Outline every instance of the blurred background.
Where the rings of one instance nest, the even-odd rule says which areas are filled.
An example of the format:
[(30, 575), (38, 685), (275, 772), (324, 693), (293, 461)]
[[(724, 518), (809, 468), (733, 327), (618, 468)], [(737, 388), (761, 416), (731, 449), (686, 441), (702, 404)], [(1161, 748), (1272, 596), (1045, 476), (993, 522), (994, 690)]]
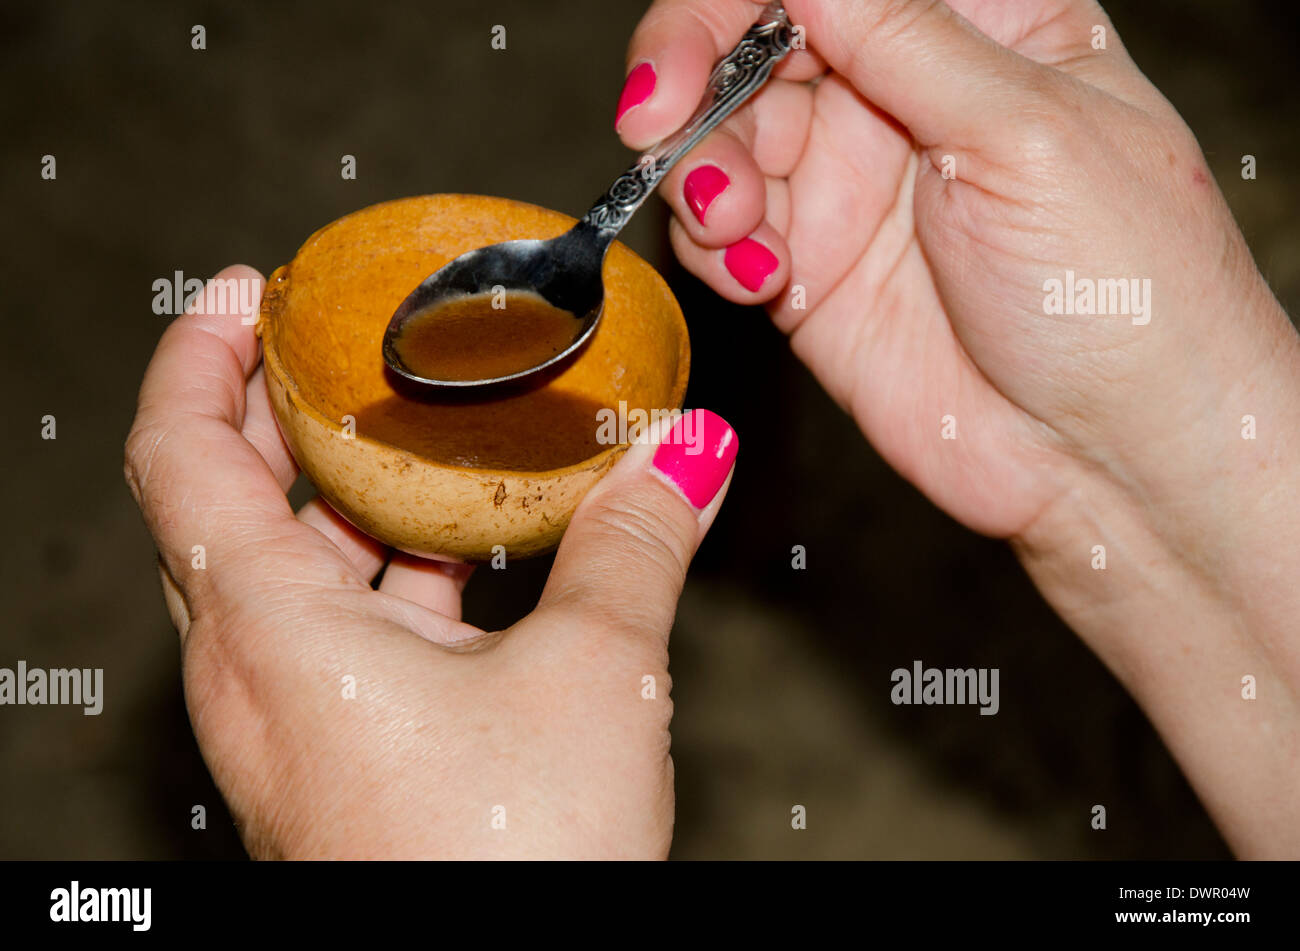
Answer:
[[(431, 191), (497, 194), (579, 214), (632, 158), (611, 131), (627, 39), (645, 7), (639, 0), (342, 3), (124, 3), (5, 3), (0, 9), (0, 78), (5, 102), (0, 150), (0, 264), (7, 343), (1, 350), (8, 544), (0, 552), (0, 667), (105, 667), (105, 712), (89, 718), (73, 707), (0, 707), (0, 858), (240, 858), (245, 855), (190, 733), (180, 686), (177, 642), (159, 592), (152, 544), (121, 477), (122, 448), (142, 371), (169, 318), (152, 313), (153, 281), (177, 271), (203, 278), (236, 261), (270, 272), (319, 226), (370, 203)], [(667, 247), (665, 208), (649, 203), (624, 238), (673, 285), (692, 329), (693, 375), (687, 403), (719, 410), (746, 439), (731, 494), (689, 579), (672, 643), (678, 800), (677, 858), (1226, 858), (1227, 849), (1139, 709), (1039, 597), (1004, 544), (973, 535), (940, 513), (886, 467), (795, 359), (762, 313), (725, 304), (676, 265)], [(1287, 1), (1117, 0), (1106, 6), (1132, 56), (1189, 120), (1264, 272), (1292, 314), (1300, 300), (1299, 184), (1289, 161), (1300, 152), (1295, 7)], [(933, 666), (1000, 668), (1001, 713), (982, 718), (973, 707), (893, 707), (889, 672), (918, 658)], [(492, 629), (527, 613), (549, 567), (546, 558), (476, 575), (467, 592), (466, 619)], [(1092, 804), (1108, 806), (1108, 830), (1089, 828)], [(1241, 155), (1257, 156), (1258, 181), (1241, 181)], [(340, 179), (341, 155), (357, 156), (357, 180)], [(807, 831), (789, 828), (794, 803), (808, 808)], [(40, 179), (42, 155), (57, 156), (57, 181)], [(208, 807), (208, 829), (190, 829), (192, 805)], [(489, 48), (493, 25), (507, 26), (507, 50)], [(40, 419), (57, 417), (58, 440), (40, 439)], [(791, 570), (791, 546), (806, 546), (807, 570)], [(206, 27), (207, 50), (191, 50), (192, 25)]]

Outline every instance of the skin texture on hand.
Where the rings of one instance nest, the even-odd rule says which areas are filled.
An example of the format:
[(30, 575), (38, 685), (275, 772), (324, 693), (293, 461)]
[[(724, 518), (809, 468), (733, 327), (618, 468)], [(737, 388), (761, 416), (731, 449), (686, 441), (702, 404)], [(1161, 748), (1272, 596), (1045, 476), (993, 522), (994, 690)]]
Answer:
[[(704, 450), (693, 462), (668, 431), (651, 434), (664, 444), (635, 444), (584, 500), (567, 531), (537, 610), (507, 630), (488, 634), (460, 621), (460, 593), (469, 569), (388, 552), (316, 499), (295, 515), (284, 494), (298, 474), (271, 411), (253, 329), (231, 313), (180, 316), (165, 332), (145, 377), (126, 451), (126, 477), (158, 546), (164, 593), (181, 638), (186, 703), (203, 755), (254, 857), (407, 858), (663, 858), (672, 839), (673, 798), (667, 641), (686, 568), (725, 496), (735, 454), (735, 433), (718, 417), (697, 410), (689, 441)], [(235, 267), (215, 279), (258, 279), (256, 271)], [(202, 568), (191, 554), (196, 544), (205, 547)]]
[[(659, 190), (673, 208), (672, 240), (684, 265), (730, 301), (765, 304), (799, 356), (887, 461), (943, 509), (976, 531), (1009, 539), (1047, 598), (1132, 690), (1161, 731), (1229, 840), (1244, 855), (1300, 853), (1300, 648), (1290, 636), (1300, 601), (1287, 577), (1300, 568), (1300, 526), (1286, 478), (1300, 463), (1300, 343), (1257, 269), (1189, 129), (1129, 58), (1102, 8), (1086, 0), (788, 0), (786, 8), (808, 43), (779, 66), (775, 80), (668, 175)], [(632, 148), (644, 148), (680, 124), (696, 104), (712, 61), (732, 47), (763, 6), (750, 0), (659, 0), (630, 42), (628, 65), (653, 64), (657, 87), (619, 118), (618, 132)], [(1054, 312), (1046, 303), (1049, 281), (1068, 282), (1067, 272), (1088, 281), (1133, 280), (1150, 288), (1148, 312), (1105, 316)], [(761, 282), (731, 263), (743, 242), (762, 244), (779, 262)], [(726, 185), (699, 215), (699, 169)], [(1241, 677), (1270, 684), (1268, 703), (1242, 701)], [(1244, 416), (1267, 421), (1268, 437), (1241, 439)], [(1092, 570), (1093, 546), (1108, 548), (1108, 570)]]

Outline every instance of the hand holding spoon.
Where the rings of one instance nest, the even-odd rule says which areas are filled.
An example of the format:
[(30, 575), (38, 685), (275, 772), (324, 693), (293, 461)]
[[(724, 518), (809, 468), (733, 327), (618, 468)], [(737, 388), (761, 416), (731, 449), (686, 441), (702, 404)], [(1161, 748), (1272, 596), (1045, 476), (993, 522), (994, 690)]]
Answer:
[[(603, 312), (604, 292), (601, 268), (608, 248), (638, 208), (678, 161), (764, 85), (775, 66), (791, 49), (791, 27), (781, 2), (774, 0), (738, 44), (714, 69), (698, 110), (682, 128), (649, 150), (633, 167), (624, 172), (578, 223), (563, 235), (547, 240), (516, 240), (477, 249), (457, 257), (424, 280), (396, 309), (383, 338), (383, 358), (393, 372), (428, 392), (528, 382), (578, 352), (594, 333)], [(501, 291), (521, 301), (498, 312), (500, 320), (513, 320), (519, 313), (542, 330), (563, 335), (545, 354), (520, 350), (522, 364), (513, 368), (498, 361), (462, 361), (470, 372), (453, 373), (410, 366), (418, 349), (404, 344), (422, 330), (427, 344), (437, 347), (440, 331), (456, 349), (482, 347), (483, 333), (475, 331), (475, 319), (462, 299)], [(451, 322), (428, 321), (454, 304), (459, 311)], [(484, 295), (481, 313), (492, 313)], [(562, 324), (547, 315), (559, 312)]]

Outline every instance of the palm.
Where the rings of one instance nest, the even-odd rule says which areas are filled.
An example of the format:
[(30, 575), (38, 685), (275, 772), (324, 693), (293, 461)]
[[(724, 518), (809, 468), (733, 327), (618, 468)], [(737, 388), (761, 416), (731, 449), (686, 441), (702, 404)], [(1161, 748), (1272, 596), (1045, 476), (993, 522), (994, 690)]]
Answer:
[[(963, 347), (939, 293), (914, 220), (915, 190), (920, 162), (906, 133), (864, 106), (844, 82), (830, 77), (818, 88), (813, 126), (803, 159), (790, 178), (790, 221), (784, 232), (792, 256), (791, 284), (807, 287), (807, 310), (794, 310), (788, 296), (779, 299), (772, 316), (791, 337), (792, 348), (854, 419), (883, 457), (953, 516), (979, 530), (998, 535), (1013, 534), (1040, 507), (1044, 496), (1028, 476), (1025, 415), (992, 386)], [(957, 439), (941, 443), (948, 452), (935, 453), (944, 416), (955, 418)], [(838, 159), (843, 155), (862, 155), (866, 160), (849, 164)]]

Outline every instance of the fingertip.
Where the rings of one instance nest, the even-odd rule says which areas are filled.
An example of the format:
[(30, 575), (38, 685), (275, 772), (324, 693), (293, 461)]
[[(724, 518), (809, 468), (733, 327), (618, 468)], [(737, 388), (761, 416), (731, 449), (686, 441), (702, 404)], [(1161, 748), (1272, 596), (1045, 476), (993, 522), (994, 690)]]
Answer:
[(214, 276), (214, 279), (229, 277), (244, 277), (260, 279), (264, 281), (264, 275), (256, 268), (250, 265), (239, 263), (235, 263), (225, 267)]
[(723, 298), (742, 305), (754, 305), (766, 303), (778, 295), (788, 282), (790, 274), (789, 252), (784, 240), (766, 220), (751, 233), (722, 248), (706, 248), (697, 243), (675, 217), (670, 222), (670, 240), (677, 256), (686, 268), (706, 283)]
[(256, 327), (265, 281), (261, 273), (250, 266), (237, 264), (225, 267), (205, 283), (203, 288), (188, 303), (184, 313), (172, 326), (193, 327), (211, 334), (227, 344), (238, 358), (247, 378), (260, 362)]
[(630, 111), (643, 105), (654, 94), (657, 84), (657, 73), (653, 61), (643, 60), (632, 67), (625, 79), (616, 108), (615, 121), (615, 130), (626, 137), (622, 127), (624, 119)]
[(643, 22), (634, 36), (629, 52), (629, 66), (615, 111), (615, 131), (629, 148), (647, 149), (676, 130), (687, 120), (697, 107), (715, 58), (714, 41), (694, 18), (683, 24), (677, 17)]
[(726, 269), (737, 283), (751, 294), (760, 294), (764, 286), (780, 268), (781, 262), (777, 254), (759, 239), (750, 236), (741, 239), (725, 248), (723, 252), (723, 262)]
[(461, 620), (461, 595), (470, 576), (474, 570), (472, 565), (428, 559), (398, 551), (393, 553), (378, 587), (379, 591), (404, 599), (455, 621)]
[(730, 477), (739, 448), (739, 439), (733, 427), (720, 415), (710, 410), (700, 408), (690, 410), (680, 417), (656, 447), (651, 466), (656, 476), (670, 485), (699, 513), (707, 509), (719, 495), (724, 485)]
[(739, 445), (739, 435), (722, 416), (708, 409), (697, 408), (686, 410), (659, 410), (645, 428), (632, 436), (632, 444), (608, 475), (589, 494), (594, 498), (604, 493), (619, 494), (626, 485), (648, 475), (671, 488), (698, 513), (709, 510), (720, 496), (733, 468)]
[(672, 207), (679, 222), (689, 233), (694, 242), (702, 247), (722, 248), (753, 232), (762, 222), (766, 205), (765, 180), (752, 155), (736, 137), (725, 129), (713, 134), (690, 154), (662, 185), (662, 193)]

